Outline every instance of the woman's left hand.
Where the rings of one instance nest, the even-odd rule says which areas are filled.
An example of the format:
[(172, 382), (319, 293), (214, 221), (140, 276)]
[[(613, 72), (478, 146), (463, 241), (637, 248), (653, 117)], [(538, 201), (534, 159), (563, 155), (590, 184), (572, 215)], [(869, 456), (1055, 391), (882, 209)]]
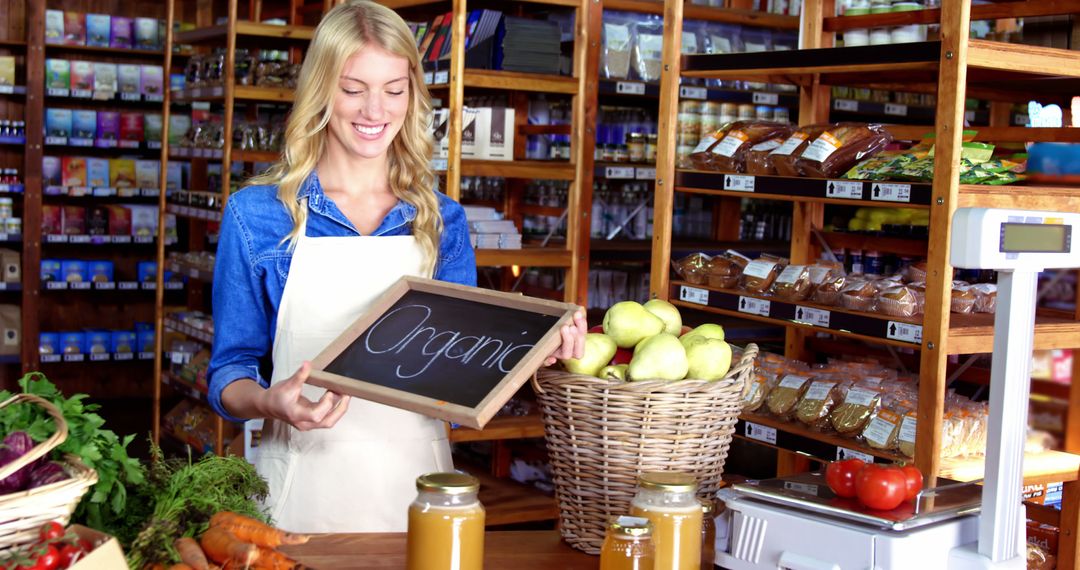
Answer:
[(575, 358), (579, 359), (584, 356), (585, 340), (587, 329), (586, 317), (583, 309), (580, 309), (575, 313), (572, 325), (564, 325), (561, 330), (562, 345), (545, 361), (545, 366), (549, 366), (561, 359)]

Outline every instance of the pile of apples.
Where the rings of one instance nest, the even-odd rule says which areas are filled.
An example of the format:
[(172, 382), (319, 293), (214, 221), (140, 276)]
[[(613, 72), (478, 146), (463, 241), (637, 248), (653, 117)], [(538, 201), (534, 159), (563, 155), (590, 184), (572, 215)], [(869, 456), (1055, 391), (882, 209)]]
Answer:
[(644, 380), (661, 380), (676, 381), (686, 379), (713, 381), (724, 377), (730, 369), (733, 351), (725, 339), (723, 327), (716, 324), (705, 324), (693, 329), (683, 325), (681, 315), (676, 307), (664, 300), (655, 299), (642, 304), (632, 301), (619, 302), (609, 308), (604, 317), (602, 325), (591, 328), (586, 336), (584, 356), (580, 359), (565, 359), (561, 362), (569, 372), (613, 380), (633, 381)]

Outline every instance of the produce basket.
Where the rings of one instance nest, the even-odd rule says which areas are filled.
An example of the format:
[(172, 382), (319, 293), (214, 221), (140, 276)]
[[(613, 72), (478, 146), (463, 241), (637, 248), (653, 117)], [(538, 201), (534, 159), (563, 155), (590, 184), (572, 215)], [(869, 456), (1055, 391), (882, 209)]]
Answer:
[[(98, 481), (96, 472), (82, 463), (76, 456), (67, 455), (62, 463), (70, 478), (24, 491), (0, 495), (0, 553), (31, 544), (37, 540), (40, 527), (46, 522), (56, 521), (66, 526), (72, 514), (85, 493)], [(59, 409), (51, 403), (35, 394), (16, 394), (0, 404), (0, 408), (24, 402), (42, 407), (53, 417), (57, 428), (54, 434), (11, 463), (0, 469), (1, 480), (43, 457), (66, 440), (69, 428)]]
[(758, 347), (750, 343), (726, 376), (718, 381), (612, 381), (550, 369), (541, 369), (534, 381), (543, 419), (560, 515), (560, 532), (569, 545), (591, 554), (599, 554), (609, 517), (628, 513), (639, 475), (642, 471), (679, 471), (693, 474), (699, 482), (699, 497), (713, 497), (721, 486), (721, 477), (746, 387), (752, 378)]

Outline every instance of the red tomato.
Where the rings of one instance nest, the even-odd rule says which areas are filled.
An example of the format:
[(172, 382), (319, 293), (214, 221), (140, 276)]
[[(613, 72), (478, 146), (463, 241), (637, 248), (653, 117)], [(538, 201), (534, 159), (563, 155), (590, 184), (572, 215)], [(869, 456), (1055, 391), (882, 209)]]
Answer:
[(39, 567), (43, 570), (56, 570), (59, 565), (60, 558), (58, 549), (52, 545), (48, 545), (44, 553), (39, 556), (36, 561), (35, 567)]
[(905, 500), (910, 501), (915, 500), (918, 494), (922, 489), (924, 480), (921, 471), (916, 467), (912, 465), (906, 465), (900, 468), (904, 475), (906, 480), (906, 489)]
[(74, 562), (81, 559), (85, 554), (83, 550), (78, 546), (74, 544), (64, 544), (59, 551), (59, 568), (67, 568), (73, 565)]
[(77, 546), (85, 553), (90, 553), (95, 549), (95, 545), (91, 541), (84, 539), (79, 539), (77, 542)]
[(855, 486), (857, 499), (865, 506), (877, 510), (891, 510), (896, 508), (904, 501), (907, 490), (907, 484), (905, 475), (899, 468), (870, 465), (863, 469), (856, 478)]
[(826, 481), (830, 489), (838, 496), (846, 498), (852, 498), (856, 496), (855, 483), (857, 474), (865, 467), (866, 463), (859, 459), (846, 459), (848, 460), (836, 461), (829, 463), (826, 469)]
[(40, 540), (43, 542), (49, 542), (63, 537), (65, 533), (64, 527), (60, 523), (53, 521), (46, 523), (40, 528), (39, 533)]

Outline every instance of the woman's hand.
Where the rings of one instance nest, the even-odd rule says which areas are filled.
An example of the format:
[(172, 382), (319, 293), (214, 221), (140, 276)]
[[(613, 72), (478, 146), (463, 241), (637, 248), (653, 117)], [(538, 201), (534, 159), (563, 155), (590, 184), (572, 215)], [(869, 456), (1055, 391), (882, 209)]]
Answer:
[(545, 366), (549, 366), (561, 359), (575, 358), (579, 359), (584, 356), (585, 340), (587, 329), (585, 313), (580, 309), (574, 314), (573, 325), (564, 325), (561, 330), (561, 334), (562, 344), (553, 354), (546, 359)]
[(275, 384), (262, 392), (260, 404), (264, 416), (286, 422), (301, 431), (333, 427), (347, 411), (350, 397), (332, 392), (328, 390), (316, 403), (302, 395), (302, 389), (308, 379), (311, 369), (310, 362), (304, 362), (300, 369), (290, 378)]

